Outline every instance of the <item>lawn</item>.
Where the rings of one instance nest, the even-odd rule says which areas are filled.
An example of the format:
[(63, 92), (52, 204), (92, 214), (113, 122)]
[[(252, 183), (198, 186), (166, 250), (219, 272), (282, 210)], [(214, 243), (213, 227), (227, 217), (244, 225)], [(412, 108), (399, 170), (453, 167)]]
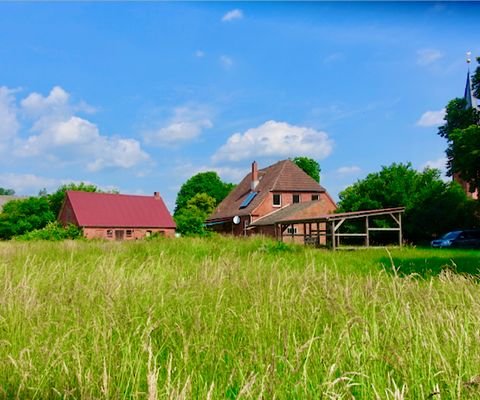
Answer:
[(480, 252), (424, 249), (378, 249), (335, 252), (283, 245), (266, 239), (238, 239), (215, 237), (208, 239), (182, 239), (124, 243), (116, 242), (0, 243), (0, 398), (39, 399), (59, 398), (114, 399), (157, 399), (197, 398), (208, 399), (260, 398), (269, 399), (388, 399), (462, 399), (480, 397), (480, 288), (477, 275), (480, 271)]

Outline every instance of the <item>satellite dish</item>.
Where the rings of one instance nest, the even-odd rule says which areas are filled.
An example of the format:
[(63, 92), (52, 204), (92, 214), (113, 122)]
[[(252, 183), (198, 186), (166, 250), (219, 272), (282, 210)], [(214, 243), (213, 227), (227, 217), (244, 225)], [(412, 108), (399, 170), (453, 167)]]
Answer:
[(238, 216), (234, 216), (233, 219), (233, 223), (237, 225), (238, 224), (240, 223), (240, 217)]

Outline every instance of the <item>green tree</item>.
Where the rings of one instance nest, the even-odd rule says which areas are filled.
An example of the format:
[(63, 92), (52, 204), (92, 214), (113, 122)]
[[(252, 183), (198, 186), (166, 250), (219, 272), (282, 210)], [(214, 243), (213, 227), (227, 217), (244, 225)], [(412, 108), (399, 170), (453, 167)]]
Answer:
[(30, 197), (26, 199), (16, 200), (10, 201), (4, 204), (2, 212), (0, 215), (0, 239), (10, 239), (15, 236), (21, 235), (27, 232), (37, 229), (41, 229), (46, 226), (49, 222), (54, 221), (56, 217), (51, 210), (47, 198), (43, 197)]
[[(473, 192), (480, 189), (480, 132), (479, 128), (480, 122), (480, 115), (479, 111), (472, 107), (468, 107), (465, 99), (456, 98), (448, 103), (446, 108), (445, 123), (443, 126), (439, 127), (438, 134), (447, 140), (447, 147), (446, 151), (447, 159), (447, 174), (450, 176), (457, 174), (465, 181), (469, 183), (469, 190)], [(480, 65), (476, 70), (472, 77), (473, 93), (480, 98)], [(480, 62), (480, 58), (477, 58), (477, 62)]]
[(82, 183), (73, 183), (65, 184), (61, 186), (53, 193), (47, 196), (49, 205), (52, 212), (56, 219), (60, 211), (62, 205), (65, 198), (66, 191), (72, 190), (73, 191), (96, 192), (100, 192), (99, 188), (94, 185), (81, 182)]
[(215, 206), (219, 204), (230, 192), (235, 186), (234, 184), (226, 183), (221, 180), (216, 172), (210, 171), (199, 173), (193, 176), (184, 183), (180, 189), (179, 193), (177, 194), (176, 205), (174, 213), (175, 215), (182, 209), (186, 207), (189, 200), (193, 198), (196, 194), (203, 193), (207, 194), (215, 200)]
[(0, 187), (0, 195), (14, 195), (15, 193), (16, 192), (12, 189), (8, 189)]
[(187, 205), (179, 210), (174, 216), (177, 227), (177, 232), (183, 235), (189, 236), (196, 235), (204, 235), (208, 232), (205, 227), (205, 220), (213, 211), (216, 205), (216, 202), (214, 198), (205, 193), (199, 193), (187, 201)]
[(472, 125), (464, 129), (455, 129), (450, 135), (450, 144), (446, 151), (449, 163), (450, 170), (454, 172), (459, 172), (462, 179), (469, 183), (469, 189), (472, 193), (476, 190), (480, 190), (480, 126), (476, 125)]
[(480, 57), (477, 57), (476, 60), (479, 65), (476, 69), (471, 78), (472, 82), (473, 90), (474, 94), (477, 99), (480, 99)]
[(313, 159), (307, 157), (301, 156), (303, 157), (296, 157), (291, 160), (306, 173), (313, 178), (316, 182), (320, 182), (320, 173), (321, 171), (319, 163)]
[(420, 242), (428, 240), (437, 235), (456, 228), (473, 226), (475, 222), (475, 202), (468, 199), (459, 185), (454, 182), (445, 182), (441, 180), (439, 170), (426, 168), (422, 173), (414, 170), (410, 163), (404, 164), (394, 164), (382, 168), (380, 172), (372, 173), (362, 180), (358, 181), (340, 193), (339, 212), (343, 212), (404, 206), (406, 208), (403, 227), (405, 239), (411, 242)]

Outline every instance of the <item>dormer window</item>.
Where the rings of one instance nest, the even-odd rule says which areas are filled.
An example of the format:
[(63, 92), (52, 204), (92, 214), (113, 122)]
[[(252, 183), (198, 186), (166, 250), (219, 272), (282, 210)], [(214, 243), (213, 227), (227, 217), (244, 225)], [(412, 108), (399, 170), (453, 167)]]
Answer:
[(300, 195), (298, 194), (293, 194), (292, 198), (292, 202), (295, 204), (296, 203), (300, 203)]
[(273, 194), (273, 203), (272, 203), (274, 207), (280, 207), (281, 205), (281, 194)]

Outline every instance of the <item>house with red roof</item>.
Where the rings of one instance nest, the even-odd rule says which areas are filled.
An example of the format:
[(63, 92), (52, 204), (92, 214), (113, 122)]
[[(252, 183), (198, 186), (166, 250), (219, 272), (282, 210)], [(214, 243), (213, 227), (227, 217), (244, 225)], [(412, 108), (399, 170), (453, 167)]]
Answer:
[[(271, 236), (278, 236), (278, 232), (275, 232), (276, 223), (281, 220), (307, 218), (331, 213), (336, 210), (336, 204), (326, 190), (293, 162), (287, 159), (262, 169), (258, 169), (257, 163), (253, 162), (251, 171), (219, 205), (206, 222), (207, 226), (218, 232), (236, 235), (265, 234)], [(293, 227), (289, 227), (296, 230), (302, 227)]]
[(155, 192), (153, 196), (126, 195), (120, 194), (73, 191), (67, 191), (58, 219), (63, 225), (72, 224), (82, 228), (84, 236), (89, 239), (96, 238), (111, 240), (133, 240), (147, 237), (155, 233), (169, 237), (174, 237), (176, 226), (159, 193)]

